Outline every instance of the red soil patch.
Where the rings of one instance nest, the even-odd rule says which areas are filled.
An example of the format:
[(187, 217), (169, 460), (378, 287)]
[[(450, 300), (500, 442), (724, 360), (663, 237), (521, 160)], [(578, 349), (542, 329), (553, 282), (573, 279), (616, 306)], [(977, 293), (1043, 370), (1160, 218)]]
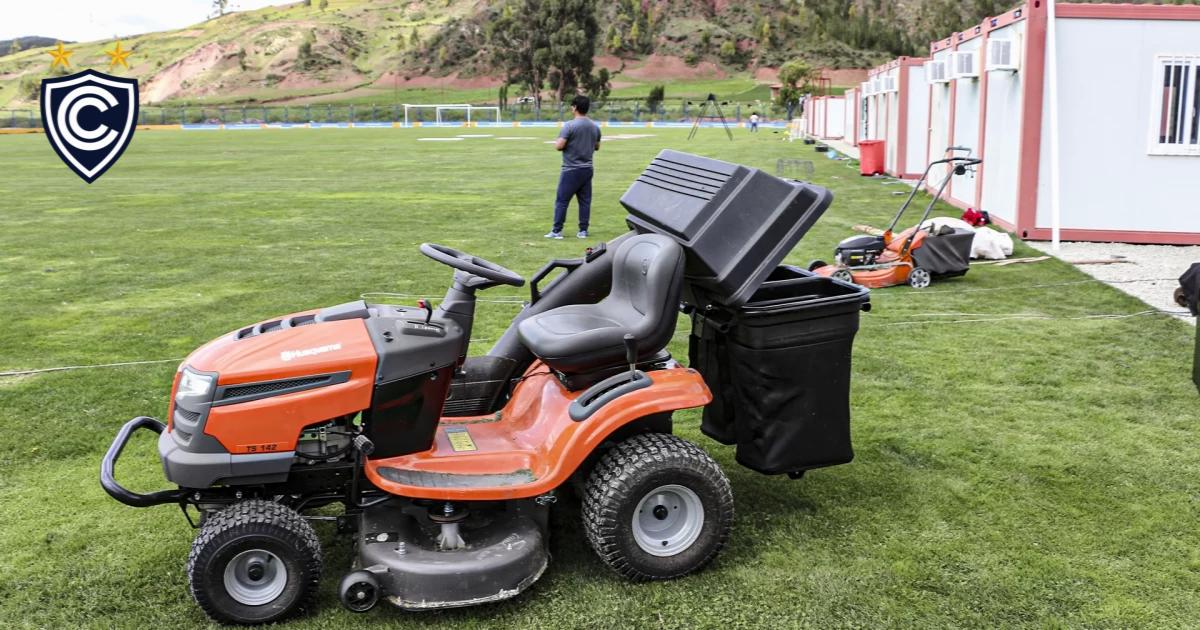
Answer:
[(645, 81), (666, 80), (695, 79), (703, 78), (722, 79), (727, 77), (726, 73), (713, 63), (706, 61), (690, 67), (679, 57), (654, 54), (646, 57), (640, 67), (631, 69), (626, 69), (623, 74), (633, 78)]

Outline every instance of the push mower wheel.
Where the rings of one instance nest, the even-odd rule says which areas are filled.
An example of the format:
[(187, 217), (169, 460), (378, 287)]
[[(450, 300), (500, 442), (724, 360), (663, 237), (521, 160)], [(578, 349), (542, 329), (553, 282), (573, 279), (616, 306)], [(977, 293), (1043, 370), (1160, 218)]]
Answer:
[(815, 259), (810, 261), (807, 267), (807, 271), (814, 271), (819, 268), (827, 266), (827, 263), (824, 261), (819, 259)]
[(1182, 287), (1177, 287), (1174, 291), (1173, 296), (1174, 302), (1181, 307), (1188, 307), (1187, 297), (1186, 293)]
[(908, 282), (911, 287), (919, 289), (928, 287), (931, 283), (932, 277), (929, 271), (919, 267), (914, 267), (909, 274)]
[(211, 516), (201, 528), (192, 546), (187, 565), (187, 571), (191, 592), (198, 605), (209, 617), (218, 622), (248, 625), (277, 621), (310, 607), (315, 597), (322, 567), (320, 544), (311, 526), (295, 511), (272, 501), (248, 500), (233, 505)]
[(583, 503), (583, 520), (588, 541), (599, 556), (610, 568), (626, 578), (636, 581), (671, 579), (697, 571), (713, 560), (728, 540), (733, 520), (733, 496), (728, 480), (716, 462), (695, 444), (669, 434), (642, 434), (621, 442), (600, 460), (589, 476)]
[(846, 269), (839, 269), (832, 274), (831, 277), (837, 280), (849, 283), (853, 283), (853, 277), (850, 271)]

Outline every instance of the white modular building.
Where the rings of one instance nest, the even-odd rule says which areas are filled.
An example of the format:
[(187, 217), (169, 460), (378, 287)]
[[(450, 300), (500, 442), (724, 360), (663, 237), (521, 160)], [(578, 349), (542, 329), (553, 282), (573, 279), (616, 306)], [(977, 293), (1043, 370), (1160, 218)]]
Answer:
[[(1051, 108), (1056, 96), (1058, 117), (1060, 227), (1062, 240), (1179, 244), (1200, 244), (1200, 6), (1104, 4), (1056, 4), (1056, 60), (1048, 58), (1049, 6), (1041, 0), (1034, 0), (931, 45), (929, 60), (921, 67), (928, 84), (927, 125), (923, 150), (927, 160), (938, 159), (950, 146), (968, 149), (984, 162), (967, 175), (953, 179), (947, 198), (953, 205), (984, 210), (1000, 225), (1027, 239), (1049, 240), (1053, 226), (1051, 183)], [(889, 173), (911, 175), (911, 161), (901, 167), (889, 148)], [(913, 134), (899, 139), (896, 151), (911, 156)], [(1048, 72), (1051, 62), (1057, 61), (1056, 73)], [(1051, 90), (1051, 74), (1058, 76)]]

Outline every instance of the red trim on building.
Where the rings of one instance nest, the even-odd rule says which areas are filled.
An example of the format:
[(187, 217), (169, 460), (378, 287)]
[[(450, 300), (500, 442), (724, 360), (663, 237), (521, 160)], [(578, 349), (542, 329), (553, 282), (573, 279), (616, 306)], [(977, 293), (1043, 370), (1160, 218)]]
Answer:
[[(1010, 25), (1025, 18), (1025, 6), (1021, 5), (999, 16), (988, 18), (983, 21), (983, 25), (988, 32)], [(1059, 7), (1064, 6), (1060, 3)]]
[(957, 46), (984, 35), (984, 28), (982, 23), (962, 32), (956, 34), (955, 38)]
[[(1191, 245), (1200, 245), (1200, 233), (1190, 232), (1128, 231), (1060, 228), (1060, 240), (1067, 241), (1113, 242), (1152, 244)], [(1051, 228), (1038, 227), (1027, 231), (1023, 238), (1030, 240), (1051, 240)]]
[(1023, 94), (1017, 186), (1018, 185), (1015, 222), (1018, 234), (1023, 237), (1026, 231), (1035, 226), (1037, 213), (1044, 87), (1045, 83), (1045, 64), (1048, 14), (1045, 6), (1037, 1), (1026, 6), (1027, 25), (1025, 34)]
[(1200, 5), (1158, 5), (1110, 4), (1073, 4), (1061, 3), (1056, 6), (1057, 17), (1062, 18), (1120, 19), (1143, 20), (1200, 20)]

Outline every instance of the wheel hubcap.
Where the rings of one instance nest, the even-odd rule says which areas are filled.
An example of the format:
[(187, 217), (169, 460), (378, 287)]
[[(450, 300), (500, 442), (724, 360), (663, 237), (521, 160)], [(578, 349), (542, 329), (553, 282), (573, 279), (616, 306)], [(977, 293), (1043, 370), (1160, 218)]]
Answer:
[(254, 549), (239, 553), (226, 565), (223, 577), (224, 587), (229, 596), (243, 605), (256, 606), (267, 604), (277, 598), (283, 591), (287, 582), (287, 570), (280, 558), (270, 551)]
[(662, 557), (675, 555), (688, 549), (698, 538), (704, 523), (704, 511), (701, 501), (694, 491), (681, 485), (670, 484), (656, 488), (645, 495), (639, 502), (632, 517), (632, 529), (635, 541), (642, 550), (652, 555)]
[(913, 271), (910, 278), (910, 283), (917, 288), (923, 288), (929, 285), (931, 278), (928, 272), (922, 269)]

